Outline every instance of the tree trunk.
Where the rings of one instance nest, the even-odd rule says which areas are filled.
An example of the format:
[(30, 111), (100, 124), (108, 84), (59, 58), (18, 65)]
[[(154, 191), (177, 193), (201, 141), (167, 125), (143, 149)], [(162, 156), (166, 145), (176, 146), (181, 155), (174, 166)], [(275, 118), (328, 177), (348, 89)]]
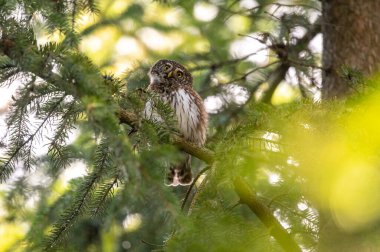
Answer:
[(322, 26), (323, 38), (323, 65), (326, 70), (323, 75), (322, 97), (325, 98), (341, 97), (351, 92), (355, 87), (350, 86), (354, 84), (351, 80), (350, 77), (342, 73), (342, 67), (361, 72), (365, 77), (379, 70), (380, 56), (380, 0), (323, 0), (322, 7), (323, 22)]
[[(322, 96), (325, 100), (336, 97), (342, 97), (352, 92), (355, 88), (349, 77), (342, 72), (343, 68), (352, 69), (353, 72), (358, 71), (365, 76), (372, 74), (379, 70), (380, 60), (380, 0), (322, 0), (322, 10), (323, 20), (322, 24), (323, 42), (323, 66), (325, 70), (323, 75)], [(363, 241), (364, 232), (351, 233), (344, 230), (339, 227), (332, 216), (328, 211), (320, 211), (320, 232), (319, 251), (363, 251), (368, 248)]]

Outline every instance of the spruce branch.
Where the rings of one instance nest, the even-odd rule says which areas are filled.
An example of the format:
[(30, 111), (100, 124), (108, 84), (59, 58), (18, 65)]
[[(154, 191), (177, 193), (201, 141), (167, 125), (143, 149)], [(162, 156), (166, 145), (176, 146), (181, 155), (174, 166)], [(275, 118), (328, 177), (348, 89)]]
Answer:
[[(214, 152), (206, 148), (202, 147), (201, 147), (173, 134), (171, 137), (171, 142), (182, 150), (196, 157), (201, 160), (205, 161), (208, 164), (212, 164), (214, 161), (215, 157)], [(139, 121), (138, 116), (130, 112), (123, 109), (120, 109), (118, 113), (120, 123), (124, 123), (129, 125), (133, 127), (137, 127)]]
[[(172, 140), (173, 144), (177, 146), (186, 152), (204, 161), (209, 164), (213, 163), (214, 157), (213, 152), (205, 148), (200, 147), (193, 144), (181, 138), (174, 136)], [(42, 71), (36, 71), (32, 73), (43, 79), (47, 82), (63, 88), (64, 90), (67, 89), (67, 84), (61, 77), (56, 74), (52, 73), (48, 73), (48, 74), (41, 70)], [(123, 109), (118, 110), (118, 116), (121, 123), (125, 123), (129, 125), (134, 128), (138, 127), (139, 121), (139, 117), (133, 113), (130, 112)], [(12, 54), (8, 52), (3, 51), (8, 57), (12, 58)], [(14, 49), (11, 46), (9, 49), (10, 50)], [(26, 72), (29, 69), (25, 69)], [(76, 96), (75, 92), (73, 95)]]
[[(87, 211), (90, 205), (96, 186), (107, 173), (108, 168), (110, 168), (111, 158), (107, 142), (103, 140), (99, 145), (95, 155), (96, 159), (94, 164), (95, 168), (93, 172), (89, 175), (85, 177), (83, 181), (80, 185), (74, 198), (73, 204), (67, 209), (63, 213), (57, 223), (54, 224), (51, 232), (49, 236), (45, 242), (45, 250), (50, 250), (54, 248), (62, 239), (69, 229), (73, 226), (77, 219)], [(109, 190), (106, 188), (109, 193)]]
[(72, 0), (72, 6), (71, 21), (71, 26), (72, 32), (76, 32), (75, 31), (76, 20), (75, 20), (77, 12), (77, 2), (76, 0)]
[(82, 111), (76, 108), (77, 103), (75, 99), (72, 102), (68, 104), (68, 108), (62, 112), (62, 115), (59, 121), (58, 121), (54, 136), (50, 140), (48, 151), (49, 158), (52, 165), (52, 169), (56, 172), (60, 169), (65, 168), (69, 163), (69, 153), (68, 148), (65, 144), (69, 136), (70, 131), (76, 127), (73, 124), (79, 116)]
[(133, 128), (134, 128), (138, 127), (139, 121), (139, 117), (133, 113), (121, 108), (119, 110), (117, 115), (119, 118), (120, 123), (128, 124), (129, 125)]
[(270, 234), (275, 238), (282, 248), (286, 251), (302, 251), (298, 245), (286, 230), (282, 226), (272, 213), (268, 207), (261, 203), (256, 196), (256, 194), (242, 177), (236, 177), (233, 182), (236, 192), (240, 198), (240, 202), (248, 206), (263, 223), (268, 229)]
[(202, 147), (199, 146), (184, 139), (184, 138), (173, 135), (171, 139), (171, 142), (182, 150), (196, 157), (201, 160), (202, 160), (208, 164), (212, 164), (214, 161), (215, 157), (214, 152), (206, 148)]
[(5, 181), (11, 174), (13, 170), (13, 165), (19, 154), (22, 149), (28, 144), (30, 144), (28, 153), (29, 153), (27, 159), (30, 159), (31, 149), (31, 145), (34, 139), (40, 132), (56, 111), (57, 107), (59, 106), (66, 96), (64, 95), (57, 101), (55, 103), (44, 119), (33, 133), (29, 135), (29, 136), (26, 140), (21, 143), (16, 144), (14, 149), (10, 149), (8, 153), (9, 153), (9, 157), (5, 159), (2, 163), (0, 167), (0, 181)]
[(94, 206), (92, 211), (92, 215), (95, 216), (99, 215), (100, 211), (101, 212), (105, 205), (106, 201), (109, 197), (113, 195), (113, 189), (117, 184), (119, 180), (119, 175), (116, 175), (114, 179), (110, 182), (104, 184), (99, 187), (99, 191), (95, 193), (95, 198), (92, 205)]

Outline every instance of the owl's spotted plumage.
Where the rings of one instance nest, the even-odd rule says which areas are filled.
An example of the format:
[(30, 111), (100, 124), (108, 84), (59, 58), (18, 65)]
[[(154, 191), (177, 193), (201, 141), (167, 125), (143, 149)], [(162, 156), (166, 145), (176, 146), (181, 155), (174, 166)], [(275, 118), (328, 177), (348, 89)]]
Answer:
[[(149, 89), (158, 95), (163, 101), (171, 106), (177, 118), (178, 126), (180, 133), (189, 141), (203, 147), (206, 140), (207, 114), (201, 98), (196, 91), (192, 90), (192, 84), (193, 80), (191, 75), (183, 66), (176, 62), (171, 60), (160, 60), (153, 65), (149, 72), (150, 82)], [(191, 166), (191, 156), (186, 153), (183, 161), (179, 164), (171, 167), (167, 177), (169, 185), (173, 186), (190, 184), (192, 181)], [(162, 120), (154, 110), (154, 105), (152, 101), (148, 101), (145, 107), (144, 113), (146, 118), (156, 120)]]

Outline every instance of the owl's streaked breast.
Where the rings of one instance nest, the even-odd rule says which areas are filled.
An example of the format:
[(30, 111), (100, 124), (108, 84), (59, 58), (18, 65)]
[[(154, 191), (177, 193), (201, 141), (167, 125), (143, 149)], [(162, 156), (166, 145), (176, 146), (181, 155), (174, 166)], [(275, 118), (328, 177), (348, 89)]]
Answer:
[(187, 139), (191, 141), (200, 145), (204, 145), (206, 134), (206, 128), (204, 128), (206, 117), (201, 98), (192, 90), (187, 90), (180, 88), (172, 93), (168, 101), (173, 109), (176, 115), (180, 131), (184, 136)]
[[(206, 138), (207, 114), (205, 111), (203, 103), (201, 99), (197, 93), (190, 89), (180, 88), (168, 94), (161, 94), (161, 99), (172, 107), (178, 123), (178, 127), (180, 132), (188, 140), (199, 145), (204, 145)], [(152, 101), (148, 101), (145, 107), (144, 113), (146, 118), (155, 120), (156, 121), (162, 121), (162, 119), (154, 109), (154, 105)]]

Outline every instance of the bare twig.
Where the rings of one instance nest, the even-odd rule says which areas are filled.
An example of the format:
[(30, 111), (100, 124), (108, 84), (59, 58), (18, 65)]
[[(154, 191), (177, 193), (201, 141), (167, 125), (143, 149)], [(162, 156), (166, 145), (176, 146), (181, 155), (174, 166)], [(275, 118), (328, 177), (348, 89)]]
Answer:
[(312, 9), (316, 11), (320, 12), (322, 11), (318, 8), (307, 4), (300, 4), (302, 3), (296, 4), (292, 4), (274, 3), (268, 3), (270, 4), (261, 5), (245, 10), (245, 12), (252, 12), (257, 10), (258, 9), (263, 8), (268, 6), (273, 5), (277, 6), (277, 8), (286, 7), (290, 8), (294, 8), (301, 7), (307, 9)]
[(222, 67), (238, 63), (241, 61), (245, 60), (250, 57), (257, 54), (263, 50), (265, 50), (268, 48), (264, 48), (252, 53), (250, 53), (242, 57), (234, 59), (223, 61), (216, 63), (215, 63), (208, 65), (203, 65), (194, 67), (189, 69), (189, 71), (193, 72), (196, 71), (207, 69), (215, 70)]
[[(230, 7), (224, 8), (221, 7), (221, 11), (222, 10), (231, 14), (223, 21), (225, 22), (230, 18), (235, 15), (248, 16), (250, 16), (255, 12), (260, 9), (263, 9), (269, 6), (276, 6), (276, 8), (272, 15), (280, 8), (282, 7), (293, 8), (298, 8), (300, 7), (306, 9), (310, 9), (321, 13), (321, 9), (318, 8), (311, 5), (299, 3), (297, 4), (293, 4), (273, 3), (267, 3), (269, 4), (264, 4), (256, 6), (252, 8), (246, 9), (242, 9), (235, 11), (230, 9)], [(265, 13), (269, 14), (268, 12)]]
[(313, 68), (323, 70), (321, 71), (326, 71), (326, 69), (321, 66), (310, 64), (300, 61), (292, 59), (289, 59), (288, 57), (288, 62), (290, 62), (292, 64), (300, 66)]
[(190, 194), (191, 191), (195, 184), (203, 173), (204, 173), (212, 167), (208, 166), (206, 167), (200, 171), (194, 179), (187, 191), (187, 192), (181, 206), (181, 210), (183, 211)]
[[(272, 72), (269, 78), (268, 85), (269, 83), (269, 88), (264, 95), (262, 101), (268, 103), (270, 103), (273, 94), (277, 87), (284, 78), (288, 70), (291, 65), (291, 61), (290, 63), (287, 56), (282, 59), (282, 64), (276, 69)], [(308, 42), (318, 34), (321, 30), (320, 22), (322, 21), (320, 16), (317, 20), (304, 36), (296, 42), (296, 44), (289, 47), (287, 55), (297, 55)]]
[(276, 64), (280, 63), (280, 61), (275, 61), (263, 66), (257, 67), (247, 72), (243, 75), (235, 79), (229, 81), (225, 83), (220, 83), (221, 85), (225, 85), (240, 81), (244, 81), (248, 76), (258, 71), (269, 67)]
[(155, 244), (150, 242), (144, 241), (146, 240), (141, 240), (141, 242), (147, 245), (157, 247), (165, 247), (165, 245), (163, 244)]

